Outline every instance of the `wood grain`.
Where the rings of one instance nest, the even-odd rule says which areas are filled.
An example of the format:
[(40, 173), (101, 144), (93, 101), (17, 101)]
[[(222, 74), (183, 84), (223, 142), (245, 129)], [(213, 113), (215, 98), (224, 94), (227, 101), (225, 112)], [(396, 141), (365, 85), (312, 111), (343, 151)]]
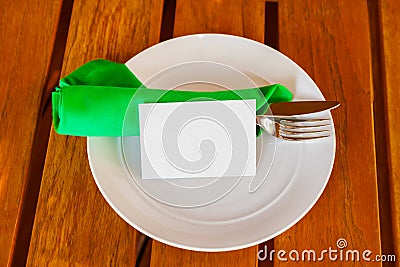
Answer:
[[(93, 180), (87, 160), (86, 138), (59, 136), (52, 131), (50, 138), (30, 248), (27, 266), (69, 266), (73, 265), (90, 266), (133, 266), (135, 262), (136, 251), (135, 246), (136, 230), (123, 221), (111, 208), (102, 197)], [(63, 68), (63, 75), (67, 74), (85, 62), (100, 57), (121, 62), (125, 61), (158, 40), (161, 17), (162, 1), (75, 1), (74, 4)]]
[[(39, 159), (33, 158), (34, 138), (36, 128), (41, 118), (41, 101), (50, 62), (51, 55), (54, 43), (54, 37), (59, 15), (60, 1), (39, 0), (27, 1), (9, 1), (5, 0), (1, 2), (0, 19), (0, 53), (2, 57), (0, 61), (0, 164), (0, 201), (1, 205), (0, 214), (0, 266), (7, 266), (11, 261), (14, 254), (15, 239), (18, 230), (30, 232), (30, 229), (21, 229), (19, 223), (21, 207), (24, 199), (23, 195), (27, 188), (26, 188), (32, 162)], [(40, 183), (40, 179), (34, 182)]]
[(243, 0), (239, 1), (219, 0), (189, 1), (181, 0), (177, 0), (176, 8), (174, 32), (174, 37), (191, 34), (200, 33), (223, 33), (246, 37), (260, 42), (264, 42), (264, 12), (265, 2), (258, 0)]
[(166, 267), (174, 266), (179, 267), (183, 266), (200, 267), (211, 266), (215, 267), (224, 266), (241, 266), (245, 267), (249, 266), (257, 266), (256, 255), (257, 246), (235, 251), (225, 252), (215, 252), (211, 253), (205, 252), (197, 252), (180, 249), (155, 241), (153, 241), (152, 247), (151, 262), (150, 266), (155, 267), (161, 266)]
[[(371, 250), (373, 255), (380, 254), (380, 241), (374, 137), (372, 101), (373, 101), (373, 91), (371, 81), (371, 57), (367, 2), (360, 0), (348, 1), (344, 0), (332, 1), (305, 1), (283, 0), (279, 2), (280, 32), (280, 50), (293, 59), (308, 72), (328, 99), (338, 99), (341, 103), (341, 107), (333, 112), (337, 138), (337, 147), (334, 169), (327, 188), (313, 209), (296, 225), (275, 239), (275, 250), (313, 249), (319, 252), (330, 247), (337, 249), (336, 243), (339, 238), (347, 239), (347, 249)], [(364, 266), (366, 262), (352, 262), (330, 261), (325, 256), (325, 260), (316, 264), (322, 266)], [(293, 262), (283, 262), (275, 258), (274, 266), (293, 266)], [(367, 266), (379, 266), (382, 264), (370, 262)], [(299, 266), (309, 266), (309, 262), (300, 262)]]
[[(233, 1), (223, 0), (189, 1), (181, 0), (177, 0), (174, 29), (174, 37), (190, 34), (199, 33), (221, 33), (232, 34), (249, 38), (262, 42), (264, 41), (264, 18), (265, 2), (256, 0)], [(257, 246), (242, 250), (222, 253), (201, 253), (179, 249), (154, 241), (152, 247), (151, 266), (253, 266), (257, 266)]]
[(380, 5), (383, 48), (384, 88), (380, 91), (384, 94), (387, 114), (386, 115), (387, 135), (389, 170), (390, 188), (391, 196), (394, 252), (386, 251), (384, 253), (395, 253), (397, 256), (397, 266), (399, 266), (400, 248), (400, 133), (400, 108), (399, 104), (400, 94), (399, 88), (400, 80), (400, 59), (398, 53), (400, 46), (400, 21), (398, 15), (400, 11), (400, 2), (395, 0), (379, 0)]
[[(381, 249), (383, 253), (394, 253), (394, 248), (393, 225), (392, 217), (391, 184), (389, 172), (389, 161), (388, 157), (389, 153), (387, 131), (387, 108), (385, 91), (386, 85), (384, 74), (383, 49), (381, 19), (381, 15), (380, 4), (378, 0), (370, 0), (368, 3), (369, 12), (371, 45), (372, 73), (374, 92), (374, 120), (375, 138), (376, 156), (379, 208), (381, 243)], [(383, 266), (393, 266), (393, 263), (383, 263)]]

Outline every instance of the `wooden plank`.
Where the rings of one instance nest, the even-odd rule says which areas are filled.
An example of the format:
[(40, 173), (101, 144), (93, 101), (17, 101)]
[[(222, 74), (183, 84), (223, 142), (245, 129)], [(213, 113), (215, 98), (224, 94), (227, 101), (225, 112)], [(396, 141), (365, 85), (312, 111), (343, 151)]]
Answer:
[[(37, 170), (32, 170), (32, 165), (39, 164), (40, 159), (36, 158), (32, 152), (35, 146), (43, 144), (35, 144), (36, 127), (40, 124), (42, 117), (42, 97), (44, 90), (54, 43), (55, 31), (59, 16), (60, 1), (39, 0), (27, 1), (10, 1), (6, 0), (1, 2), (0, 21), (0, 53), (2, 57), (0, 64), (0, 160), (0, 200), (1, 204), (0, 215), (0, 266), (7, 266), (12, 260), (14, 256), (24, 257), (23, 251), (15, 251), (17, 231), (30, 233), (31, 225), (20, 225), (22, 207), (26, 201), (35, 201), (24, 199), (28, 189), (28, 178), (38, 174), (39, 181), (32, 181), (40, 185), (40, 173), (31, 173)], [(34, 208), (26, 212), (34, 214)]]
[(200, 33), (223, 33), (246, 37), (260, 42), (264, 42), (264, 10), (265, 5), (264, 1), (256, 0), (231, 1), (227, 0), (215, 0), (191, 1), (177, 0), (176, 8), (174, 32), (174, 37), (191, 34)]
[[(51, 133), (32, 237), (27, 266), (68, 266), (72, 265), (93, 266), (134, 266), (136, 254), (135, 246), (136, 230), (123, 221), (111, 208), (102, 197), (93, 180), (87, 160), (85, 138), (59, 136), (52, 131)], [(162, 5), (162, 0), (149, 2), (145, 0), (137, 1), (130, 0), (122, 1), (77, 1), (74, 4), (63, 68), (63, 76), (87, 61), (101, 57), (115, 61), (124, 62), (134, 55), (157, 41), (159, 37)]]
[[(280, 50), (293, 59), (309, 73), (319, 86), (326, 98), (339, 100), (342, 106), (333, 112), (337, 137), (337, 146), (335, 163), (332, 175), (326, 190), (311, 212), (296, 225), (275, 239), (275, 250), (314, 249), (318, 253), (330, 247), (337, 249), (336, 241), (340, 238), (346, 239), (348, 245), (346, 249), (371, 250), (374, 255), (381, 254), (378, 209), (372, 102), (373, 98), (373, 91), (371, 83), (371, 57), (367, 2), (362, 0), (344, 1), (307, 1), (281, 0), (279, 6)], [(360, 266), (359, 262), (330, 261), (326, 255), (325, 260), (318, 263), (322, 266)], [(275, 257), (274, 266), (291, 266), (293, 262), (282, 262)], [(376, 261), (370, 266), (381, 266)]]
[[(383, 48), (384, 87), (381, 91), (385, 96), (387, 136), (389, 169), (389, 173), (392, 213), (393, 234), (394, 252), (398, 259), (400, 256), (400, 133), (400, 105), (399, 107), (400, 92), (398, 88), (400, 83), (400, 65), (398, 53), (400, 46), (400, 21), (398, 17), (400, 10), (400, 2), (395, 0), (379, 0), (380, 5)], [(385, 251), (385, 253), (390, 253), (390, 251)]]
[[(176, 9), (174, 29), (174, 37), (190, 34), (199, 33), (221, 33), (232, 34), (249, 38), (262, 42), (264, 41), (264, 18), (265, 2), (257, 0), (233, 1), (225, 0), (188, 1), (181, 0), (176, 1)], [(151, 266), (232, 266), (257, 266), (257, 246), (242, 250), (222, 253), (201, 253), (179, 249), (154, 241), (152, 247)]]
[(179, 267), (184, 266), (198, 267), (211, 266), (215, 267), (222, 266), (257, 266), (256, 246), (235, 251), (225, 252), (197, 252), (176, 248), (153, 240), (151, 259), (151, 266), (175, 266)]
[(371, 42), (371, 49), (374, 95), (374, 117), (375, 139), (376, 154), (377, 176), (378, 185), (379, 207), (381, 242), (381, 249), (383, 253), (394, 252), (392, 217), (391, 192), (389, 169), (387, 131), (387, 113), (384, 87), (386, 87), (384, 78), (382, 38), (381, 15), (380, 4), (378, 0), (368, 1)]

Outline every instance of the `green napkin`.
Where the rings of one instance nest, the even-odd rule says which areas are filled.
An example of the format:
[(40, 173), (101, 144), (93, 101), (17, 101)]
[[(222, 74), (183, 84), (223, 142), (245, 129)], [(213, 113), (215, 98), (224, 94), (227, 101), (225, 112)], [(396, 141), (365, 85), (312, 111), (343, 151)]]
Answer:
[[(257, 114), (262, 114), (268, 109), (268, 103), (291, 101), (292, 95), (288, 89), (278, 84), (256, 88), (226, 91), (202, 92), (150, 89), (146, 88), (124, 64), (98, 59), (85, 64), (67, 76), (60, 80), (59, 85), (52, 94), (53, 119), (55, 131), (59, 134), (82, 136), (115, 136), (130, 135), (135, 136), (139, 135), (139, 124), (138, 105), (144, 103), (155, 103), (222, 100), (237, 100), (256, 99)], [(123, 129), (125, 114), (129, 105), (134, 105), (129, 108), (133, 113), (125, 123), (125, 129)]]

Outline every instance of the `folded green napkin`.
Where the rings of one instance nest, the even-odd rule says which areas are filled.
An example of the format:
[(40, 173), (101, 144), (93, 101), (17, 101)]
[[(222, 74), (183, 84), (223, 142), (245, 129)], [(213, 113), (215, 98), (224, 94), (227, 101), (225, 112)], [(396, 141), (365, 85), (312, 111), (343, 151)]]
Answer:
[[(55, 131), (59, 134), (82, 136), (115, 136), (130, 135), (135, 136), (139, 135), (139, 124), (138, 105), (144, 103), (155, 103), (221, 100), (237, 100), (256, 99), (257, 114), (262, 114), (268, 109), (268, 103), (291, 101), (292, 95), (288, 89), (278, 84), (256, 88), (226, 91), (202, 92), (150, 89), (145, 87), (125, 65), (101, 59), (98, 59), (85, 64), (67, 76), (60, 80), (59, 85), (52, 94), (53, 119)], [(131, 121), (126, 122), (123, 130), (125, 114), (129, 104), (132, 112)]]

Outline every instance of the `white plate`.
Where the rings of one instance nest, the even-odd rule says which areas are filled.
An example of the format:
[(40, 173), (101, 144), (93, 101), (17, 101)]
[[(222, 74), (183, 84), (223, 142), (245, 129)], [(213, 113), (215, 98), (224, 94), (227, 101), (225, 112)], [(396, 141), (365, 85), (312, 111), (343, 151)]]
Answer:
[[(257, 156), (258, 162), (256, 178), (244, 177), (231, 187), (222, 198), (208, 197), (197, 195), (191, 198), (183, 195), (150, 191), (161, 187), (161, 180), (150, 180), (150, 187), (140, 177), (140, 160), (139, 137), (112, 138), (108, 137), (88, 137), (88, 155), (91, 168), (96, 183), (106, 200), (121, 217), (136, 229), (157, 240), (181, 248), (203, 251), (225, 251), (243, 248), (258, 244), (278, 235), (299, 221), (312, 207), (322, 193), (328, 181), (333, 165), (335, 153), (335, 135), (315, 141), (301, 142), (285, 142), (264, 134), (261, 138), (257, 138)], [(140, 53), (126, 63), (130, 70), (150, 88), (168, 88), (181, 86), (214, 90), (220, 87), (234, 88), (246, 88), (267, 83), (280, 83), (291, 89), (295, 100), (324, 100), (321, 92), (312, 80), (298, 65), (282, 54), (260, 43), (240, 37), (218, 34), (201, 34), (177, 38), (156, 45)], [(185, 206), (190, 198), (194, 201)], [(329, 111), (321, 115), (330, 116)]]

